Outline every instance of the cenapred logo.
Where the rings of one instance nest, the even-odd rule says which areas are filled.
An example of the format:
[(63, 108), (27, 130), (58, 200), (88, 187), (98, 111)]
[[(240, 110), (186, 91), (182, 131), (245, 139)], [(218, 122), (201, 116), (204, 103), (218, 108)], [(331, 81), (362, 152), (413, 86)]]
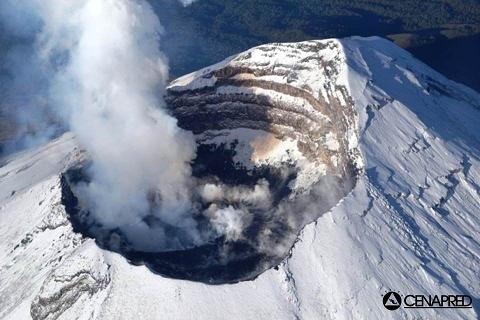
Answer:
[(402, 307), (406, 309), (413, 308), (420, 308), (424, 309), (429, 308), (472, 308), (472, 298), (468, 295), (433, 295), (413, 294), (401, 295), (400, 292), (388, 291), (383, 295), (382, 301), (384, 306), (388, 310), (393, 311)]

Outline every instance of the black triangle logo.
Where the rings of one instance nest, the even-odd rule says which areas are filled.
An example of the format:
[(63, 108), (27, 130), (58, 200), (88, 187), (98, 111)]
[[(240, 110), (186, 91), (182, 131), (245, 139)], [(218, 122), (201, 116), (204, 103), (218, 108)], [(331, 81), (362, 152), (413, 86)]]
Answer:
[(394, 310), (398, 309), (401, 305), (401, 298), (399, 294), (395, 292), (387, 292), (383, 298), (383, 303), (385, 308), (389, 310)]
[(399, 306), (400, 304), (398, 300), (396, 299), (395, 295), (394, 295), (391, 293), (390, 292), (387, 298), (387, 301), (385, 305), (386, 306)]

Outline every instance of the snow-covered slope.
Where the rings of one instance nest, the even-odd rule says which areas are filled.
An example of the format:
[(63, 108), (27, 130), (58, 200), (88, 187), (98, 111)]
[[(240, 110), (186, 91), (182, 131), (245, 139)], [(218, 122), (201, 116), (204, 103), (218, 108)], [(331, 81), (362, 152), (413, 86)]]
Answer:
[[(144, 267), (131, 265), (121, 255), (100, 249), (93, 240), (74, 233), (61, 202), (60, 172), (84, 158), (72, 136), (68, 134), (39, 149), (22, 153), (5, 160), (0, 168), (0, 319), (132, 319), (390, 319), (432, 318), (437, 319), (477, 319), (480, 313), (480, 158), (480, 94), (443, 77), (388, 41), (378, 38), (350, 38), (341, 40), (312, 41), (295, 44), (273, 44), (251, 49), (239, 56), (249, 58), (241, 63), (286, 71), (270, 81), (310, 85), (310, 92), (328, 101), (332, 96), (345, 97), (339, 87), (344, 87), (354, 102), (358, 120), (357, 134), (336, 138), (359, 143), (363, 171), (352, 191), (329, 212), (304, 228), (290, 255), (276, 268), (268, 270), (252, 281), (216, 286), (161, 277)], [(382, 294), (388, 289), (405, 294), (470, 294), (474, 300), (472, 309), (401, 309), (389, 311), (382, 306)], [(203, 87), (215, 86), (215, 77), (204, 78), (205, 73), (223, 67), (237, 57), (233, 57), (216, 65), (180, 79), (171, 85), (180, 89), (199, 90)], [(288, 70), (302, 65), (316, 56), (317, 65), (295, 72), (297, 79), (288, 78)], [(336, 77), (332, 80), (330, 68), (334, 68)]]

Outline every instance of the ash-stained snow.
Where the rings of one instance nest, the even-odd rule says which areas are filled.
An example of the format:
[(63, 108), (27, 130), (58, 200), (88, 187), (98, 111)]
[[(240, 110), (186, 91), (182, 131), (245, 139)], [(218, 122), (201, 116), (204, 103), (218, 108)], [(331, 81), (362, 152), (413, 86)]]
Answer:
[[(146, 267), (131, 265), (120, 255), (99, 249), (93, 242), (73, 233), (60, 203), (59, 172), (83, 157), (74, 140), (69, 134), (43, 147), (9, 158), (0, 169), (0, 319), (53, 319), (73, 319), (79, 317), (99, 319), (416, 319), (477, 319), (480, 313), (480, 215), (480, 95), (473, 90), (448, 80), (388, 41), (378, 38), (352, 38), (311, 42), (322, 44), (321, 57), (341, 70), (339, 78), (354, 100), (359, 119), (358, 135), (347, 132), (353, 144), (359, 143), (364, 171), (353, 191), (328, 213), (304, 228), (289, 257), (277, 268), (266, 271), (254, 280), (219, 286), (164, 278), (149, 271)], [(387, 311), (382, 304), (382, 294), (387, 290), (399, 291), (403, 294), (470, 294), (474, 300), (474, 309), (402, 309)], [(289, 69), (289, 54), (302, 54), (303, 44), (269, 44), (270, 60), (254, 48), (246, 52), (259, 66)], [(327, 75), (305, 73), (294, 81), (317, 88), (319, 95), (335, 89)], [(292, 146), (287, 142), (276, 142), (275, 147), (267, 149), (280, 160)], [(53, 297), (58, 292), (67, 303), (59, 304), (55, 299), (43, 309), (37, 309), (41, 297)], [(229, 132), (244, 138), (246, 148), (253, 148), (250, 143), (259, 132)], [(174, 85), (188, 85), (193, 79), (179, 79)], [(191, 77), (201, 77), (204, 71), (200, 71)], [(207, 79), (204, 85), (212, 85), (213, 79)], [(73, 276), (84, 272), (84, 279)], [(334, 141), (324, 142), (334, 148)], [(64, 284), (54, 279), (68, 279)]]

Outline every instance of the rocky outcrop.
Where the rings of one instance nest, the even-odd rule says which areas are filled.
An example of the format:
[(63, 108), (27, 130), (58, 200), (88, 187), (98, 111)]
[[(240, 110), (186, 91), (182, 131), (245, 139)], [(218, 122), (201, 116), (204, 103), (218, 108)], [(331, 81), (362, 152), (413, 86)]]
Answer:
[(272, 133), (279, 139), (291, 138), (296, 140), (298, 148), (310, 161), (326, 165), (328, 173), (343, 176), (350, 176), (357, 167), (356, 163), (359, 156), (356, 146), (356, 117), (352, 100), (342, 80), (342, 50), (338, 42), (333, 40), (326, 42), (313, 41), (300, 43), (264, 45), (247, 51), (213, 66), (175, 80), (168, 88), (167, 102), (173, 114), (179, 121), (180, 126), (197, 134), (207, 131), (241, 128), (247, 128), (266, 131)]
[(106, 264), (103, 258), (103, 254), (97, 250), (93, 241), (89, 241), (71, 255), (57, 268), (48, 276), (44, 282), (40, 291), (34, 299), (31, 305), (30, 312), (33, 320), (56, 319), (67, 312), (73, 314), (76, 312), (83, 314), (90, 312), (92, 317), (96, 309), (88, 310), (89, 305), (100, 304), (106, 296), (103, 294), (108, 287), (111, 280), (109, 270), (110, 266)]

